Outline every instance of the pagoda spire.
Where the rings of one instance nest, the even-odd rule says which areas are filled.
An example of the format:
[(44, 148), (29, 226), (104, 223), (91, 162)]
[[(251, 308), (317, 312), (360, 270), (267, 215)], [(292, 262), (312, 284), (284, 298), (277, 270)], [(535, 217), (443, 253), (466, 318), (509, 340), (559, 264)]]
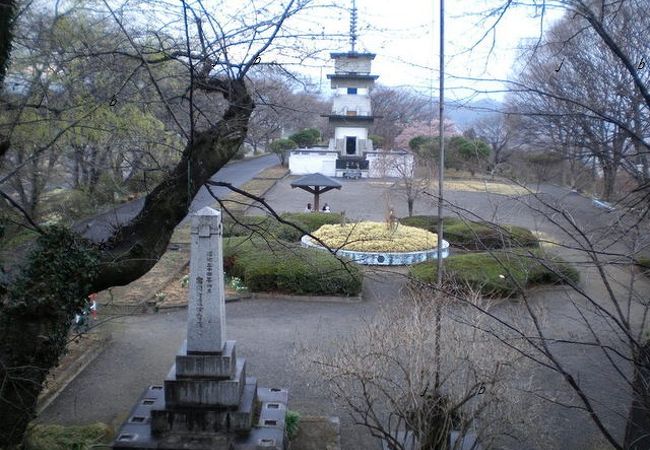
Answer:
[(350, 19), (350, 36), (351, 52), (353, 53), (355, 52), (355, 48), (357, 37), (357, 15), (356, 0), (352, 0), (352, 7)]

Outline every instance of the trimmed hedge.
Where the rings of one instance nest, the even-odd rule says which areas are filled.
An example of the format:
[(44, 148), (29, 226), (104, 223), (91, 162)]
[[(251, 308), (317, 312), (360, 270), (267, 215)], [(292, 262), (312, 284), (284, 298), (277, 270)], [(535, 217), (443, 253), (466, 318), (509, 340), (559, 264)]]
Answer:
[(328, 253), (313, 249), (302, 248), (290, 243), (240, 237), (224, 239), (224, 268), (229, 275), (241, 278), (251, 292), (277, 292), (301, 295), (334, 295), (351, 296), (358, 295), (361, 291), (362, 273), (356, 264), (345, 264), (334, 256)]
[[(303, 234), (293, 226), (281, 223), (271, 216), (239, 216), (236, 221), (229, 217), (224, 220), (223, 227), (223, 237), (256, 236), (266, 238), (274, 238), (291, 242), (298, 242)], [(280, 215), (283, 219), (292, 223), (304, 230), (311, 233), (325, 224), (337, 224), (342, 222), (342, 215), (337, 213), (285, 213)]]
[(338, 213), (333, 213), (314, 212), (310, 213), (284, 213), (280, 216), (285, 220), (292, 222), (300, 223), (305, 225), (306, 231), (311, 232), (315, 231), (325, 224), (338, 224), (342, 222), (343, 218), (342, 214)]
[[(255, 236), (267, 239), (272, 238), (288, 241), (299, 241), (303, 234), (299, 230), (292, 226), (280, 223), (271, 216), (245, 216), (238, 217), (236, 221), (231, 218), (225, 219), (223, 227), (223, 237)], [(306, 229), (307, 225), (296, 220), (291, 221), (301, 229)]]
[[(443, 222), (444, 228), (443, 237), (451, 246), (468, 250), (491, 250), (516, 247), (539, 247), (539, 241), (530, 230), (522, 227), (510, 225), (498, 225), (482, 221), (464, 221), (458, 218), (444, 217)], [(436, 233), (438, 224), (438, 216), (413, 216), (400, 219), (400, 223), (424, 229)]]
[[(456, 286), (461, 291), (467, 287), (479, 292), (485, 297), (510, 297), (519, 294), (517, 285), (527, 288), (535, 285), (550, 284), (562, 284), (579, 281), (579, 272), (565, 261), (560, 258), (546, 255), (539, 250), (533, 250), (532, 255), (522, 250), (515, 252), (498, 251), (491, 253), (476, 253), (451, 256), (444, 260), (444, 281)], [(437, 268), (435, 262), (428, 262), (410, 267), (410, 273), (416, 280), (427, 283), (435, 283), (437, 276)]]

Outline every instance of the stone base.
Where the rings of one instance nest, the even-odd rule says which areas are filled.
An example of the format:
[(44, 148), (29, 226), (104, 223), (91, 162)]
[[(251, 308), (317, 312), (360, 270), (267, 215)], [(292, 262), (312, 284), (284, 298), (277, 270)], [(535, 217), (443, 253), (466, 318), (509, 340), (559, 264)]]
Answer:
[(225, 379), (234, 377), (236, 369), (236, 342), (232, 340), (225, 342), (222, 352), (213, 354), (207, 353), (187, 353), (187, 341), (185, 341), (176, 357), (176, 377), (181, 378), (195, 377)]
[(213, 409), (217, 407), (238, 407), (245, 383), (245, 371), (246, 363), (245, 359), (237, 359), (234, 377), (226, 379), (210, 378), (181, 378), (177, 376), (175, 364), (171, 369), (164, 382), (165, 388), (165, 401), (168, 408), (208, 408)]
[[(169, 415), (165, 402), (165, 390), (163, 386), (150, 386), (139, 399), (126, 422), (122, 425), (112, 446), (113, 449), (147, 450), (154, 449), (177, 450), (258, 450), (263, 449), (286, 450), (287, 442), (284, 431), (288, 397), (288, 390), (280, 389), (257, 388), (256, 395), (260, 406), (259, 417), (247, 433), (243, 430), (239, 432), (213, 431), (201, 427), (200, 421), (189, 424), (182, 425), (183, 410), (173, 411), (180, 416)], [(181, 432), (172, 431), (164, 432), (166, 426), (158, 423), (172, 416), (172, 423), (181, 428), (185, 427), (187, 431)], [(244, 398), (255, 383), (255, 378), (247, 378), (244, 391)], [(152, 433), (153, 424), (152, 416), (156, 422), (160, 435)], [(245, 412), (239, 409), (229, 411), (231, 415), (241, 413), (240, 419)], [(215, 412), (205, 409), (203, 418), (208, 417)], [(255, 420), (251, 414), (251, 421)]]
[(249, 376), (246, 380), (238, 408), (205, 409), (197, 408), (171, 408), (159, 409), (155, 407), (151, 409), (151, 431), (153, 436), (161, 436), (168, 432), (181, 433), (200, 433), (208, 430), (212, 432), (224, 431), (229, 432), (246, 432), (250, 430), (253, 424), (254, 409), (257, 399), (257, 382), (255, 378)]

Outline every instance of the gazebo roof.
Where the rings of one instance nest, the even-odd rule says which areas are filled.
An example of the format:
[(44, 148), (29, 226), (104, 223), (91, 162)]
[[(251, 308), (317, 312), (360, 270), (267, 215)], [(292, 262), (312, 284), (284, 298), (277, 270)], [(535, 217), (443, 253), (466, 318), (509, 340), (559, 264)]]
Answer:
[(301, 188), (314, 186), (321, 187), (326, 187), (332, 189), (341, 189), (342, 185), (338, 182), (326, 176), (319, 173), (312, 174), (306, 175), (290, 183), (292, 188), (301, 187)]

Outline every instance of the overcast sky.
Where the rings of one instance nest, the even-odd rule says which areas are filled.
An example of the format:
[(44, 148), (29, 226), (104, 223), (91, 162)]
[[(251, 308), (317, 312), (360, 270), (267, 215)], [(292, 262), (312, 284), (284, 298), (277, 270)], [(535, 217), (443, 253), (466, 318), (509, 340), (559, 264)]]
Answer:
[[(412, 86), (427, 92), (432, 89), (433, 95), (437, 97), (439, 41), (439, 0), (407, 0), (397, 1), (357, 0), (358, 16), (358, 38), (357, 50), (367, 50), (377, 54), (372, 71), (380, 76), (378, 82), (392, 86)], [(446, 0), (445, 9), (446, 96), (459, 99), (469, 96), (472, 92), (460, 87), (470, 86), (476, 89), (498, 89), (497, 85), (478, 84), (452, 77), (507, 78), (517, 54), (516, 49), (522, 38), (537, 38), (540, 34), (540, 17), (532, 8), (511, 9), (507, 12), (493, 34), (489, 33), (477, 47), (470, 49), (488, 31), (495, 18), (485, 18), (485, 11), (504, 2), (500, 0)], [(335, 20), (331, 27), (341, 33), (347, 33), (349, 28), (349, 12), (342, 9), (323, 21)], [(561, 16), (562, 11), (546, 11), (544, 23), (545, 28)], [(323, 71), (323, 88), (328, 84), (324, 74), (332, 71), (331, 63)], [(345, 51), (349, 49), (349, 43), (338, 42), (339, 50)], [(341, 0), (341, 5), (349, 7), (351, 0)], [(492, 94), (493, 99), (501, 99), (501, 94)], [(312, 76), (320, 77), (320, 73), (312, 70)], [(494, 47), (489, 55), (494, 40)]]

